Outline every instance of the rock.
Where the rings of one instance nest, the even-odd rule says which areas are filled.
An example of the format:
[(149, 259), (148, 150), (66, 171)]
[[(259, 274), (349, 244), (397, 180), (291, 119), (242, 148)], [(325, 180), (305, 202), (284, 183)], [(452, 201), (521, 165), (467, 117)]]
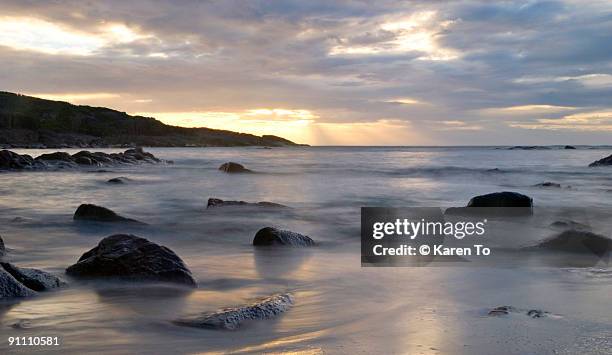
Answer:
[(498, 306), (488, 311), (488, 316), (501, 316), (508, 315), (512, 313), (523, 314), (535, 319), (545, 317), (551, 314), (548, 312), (537, 309), (533, 309), (527, 310), (516, 308), (512, 306)]
[(561, 186), (559, 183), (549, 182), (545, 182), (541, 183), (538, 184), (532, 186), (536, 187), (546, 187), (561, 188)]
[(313, 246), (316, 244), (310, 237), (286, 230), (281, 230), (271, 227), (264, 227), (257, 232), (253, 240), (253, 246), (285, 245), (297, 247), (304, 247)]
[(508, 148), (510, 150), (549, 150), (550, 148), (551, 147), (543, 146), (516, 146)]
[(4, 242), (1, 236), (0, 237), (0, 258), (6, 254), (6, 250)]
[(132, 180), (126, 177), (117, 177), (115, 178), (110, 179), (106, 182), (113, 184), (123, 184), (127, 183)]
[(608, 166), (612, 166), (612, 155), (611, 155), (607, 157), (606, 157), (589, 164), (589, 167)]
[(550, 227), (562, 229), (567, 229), (582, 230), (587, 231), (591, 229), (589, 226), (581, 223), (570, 220), (560, 220), (552, 223), (551, 223)]
[(513, 308), (514, 307), (508, 306), (499, 306), (492, 309), (488, 312), (488, 315), (496, 316), (503, 315), (508, 315)]
[(526, 314), (530, 317), (533, 318), (540, 318), (544, 317), (549, 313), (541, 310), (533, 309), (532, 310), (528, 310)]
[(117, 214), (113, 211), (107, 208), (91, 204), (81, 204), (74, 213), (73, 220), (86, 220), (102, 222), (128, 222), (143, 223), (132, 219), (126, 218), (121, 216)]
[(564, 148), (564, 149), (569, 150), (574, 150), (578, 148), (575, 147), (570, 145), (566, 145)]
[(228, 173), (248, 173), (253, 172), (242, 165), (234, 162), (228, 162), (223, 164), (219, 167), (219, 170)]
[(181, 319), (174, 321), (175, 324), (183, 326), (202, 328), (233, 330), (238, 329), (243, 322), (249, 320), (261, 320), (273, 318), (290, 309), (293, 304), (293, 297), (289, 294), (279, 294), (264, 299), (256, 303), (241, 307), (224, 309), (213, 313), (206, 313), (194, 318), (188, 319)]
[(65, 285), (65, 283), (57, 277), (51, 274), (41, 270), (29, 268), (20, 268), (8, 263), (2, 262), (0, 265), (6, 272), (10, 274), (18, 281), (28, 288), (35, 291), (45, 291), (60, 287)]
[(53, 153), (43, 154), (34, 159), (37, 159), (35, 160), (52, 161), (56, 161), (73, 162), (71, 155), (65, 152), (55, 152)]
[(287, 208), (287, 206), (280, 204), (264, 201), (253, 203), (243, 201), (223, 200), (215, 198), (208, 198), (207, 208), (217, 207), (230, 206), (254, 206), (272, 208)]
[(43, 154), (34, 159), (28, 155), (20, 155), (7, 150), (0, 151), (0, 170), (45, 169), (70, 168), (81, 166), (112, 166), (124, 164), (157, 163), (162, 161), (149, 153), (145, 152), (141, 149), (130, 149), (122, 153), (115, 153), (109, 154), (102, 152), (97, 152), (81, 151), (72, 155), (64, 152), (58, 152)]
[(76, 163), (80, 165), (97, 165), (91, 158), (83, 156), (79, 156), (74, 159), (75, 163)]
[(528, 216), (533, 214), (532, 206), (533, 202), (531, 198), (525, 195), (519, 193), (506, 191), (504, 192), (498, 192), (474, 197), (468, 202), (467, 207), (451, 207), (446, 209), (444, 214), (449, 216), (454, 215), (487, 216), (512, 217)]
[(33, 296), (37, 293), (30, 289), (21, 283), (17, 280), (9, 273), (4, 270), (4, 268), (0, 268), (0, 300), (7, 298), (20, 297), (25, 297)]
[(520, 193), (503, 191), (505, 192), (498, 192), (474, 197), (468, 202), (467, 207), (526, 207), (530, 208), (533, 207), (533, 199)]
[(81, 256), (77, 263), (66, 269), (67, 274), (74, 277), (87, 278), (114, 278), (133, 281), (155, 281), (181, 284), (192, 287), (196, 287), (196, 282), (193, 278), (191, 273), (182, 260), (171, 250), (142, 238), (133, 235), (117, 234), (102, 239), (97, 246)]
[(587, 231), (581, 230), (566, 230), (558, 235), (543, 241), (534, 247), (536, 248), (574, 253), (591, 253), (596, 255), (602, 257), (609, 253), (612, 248), (612, 240), (604, 236)]
[(27, 155), (20, 155), (11, 151), (7, 150), (2, 150), (0, 153), (0, 169), (6, 169), (4, 170), (13, 169), (20, 170), (34, 167), (34, 160), (31, 156)]

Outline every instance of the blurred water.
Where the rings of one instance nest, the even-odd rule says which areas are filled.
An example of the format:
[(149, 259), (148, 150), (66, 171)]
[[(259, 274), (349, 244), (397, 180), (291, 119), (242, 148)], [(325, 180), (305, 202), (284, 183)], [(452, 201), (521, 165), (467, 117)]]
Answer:
[[(610, 154), (611, 149), (545, 150), (528, 151), (485, 148), (312, 147), (308, 148), (147, 148), (161, 159), (173, 160), (175, 164), (113, 168), (108, 172), (73, 170), (46, 172), (0, 172), (0, 233), (11, 250), (10, 259), (18, 265), (42, 268), (63, 276), (63, 270), (104, 237), (117, 232), (130, 232), (170, 247), (183, 258), (200, 284), (198, 290), (184, 295), (162, 285), (145, 288), (113, 283), (80, 283), (69, 279), (71, 287), (0, 308), (0, 353), (34, 350), (7, 346), (7, 336), (60, 336), (63, 346), (45, 351), (71, 352), (166, 353), (233, 352), (382, 353), (546, 353), (603, 353), (610, 348), (612, 310), (609, 299), (612, 283), (610, 273), (553, 269), (490, 269), (412, 268), (361, 269), (359, 259), (359, 207), (364, 206), (462, 206), (474, 195), (504, 190), (518, 191), (532, 196), (538, 207), (612, 208), (612, 168), (588, 168), (587, 164)], [(277, 320), (255, 322), (234, 333), (176, 327), (168, 321), (177, 317), (244, 303), (258, 297), (287, 291), (294, 293), (297, 305)], [(307, 250), (255, 251), (250, 244), (257, 229), (269, 225), (301, 232), (322, 243), (320, 247)], [(87, 202), (105, 206), (123, 215), (147, 222), (148, 226), (119, 226), (72, 222), (72, 215), (79, 204)], [(498, 319), (482, 316), (483, 309), (504, 304), (543, 309), (563, 316), (559, 319)], [(282, 203), (293, 208), (286, 210), (265, 211), (249, 208), (205, 209), (208, 197)], [(239, 161), (257, 174), (225, 175), (216, 169), (225, 161)], [(106, 184), (108, 179), (122, 175), (134, 180), (124, 185)], [(561, 183), (562, 189), (532, 186), (547, 181)], [(16, 150), (36, 156), (46, 151)]]

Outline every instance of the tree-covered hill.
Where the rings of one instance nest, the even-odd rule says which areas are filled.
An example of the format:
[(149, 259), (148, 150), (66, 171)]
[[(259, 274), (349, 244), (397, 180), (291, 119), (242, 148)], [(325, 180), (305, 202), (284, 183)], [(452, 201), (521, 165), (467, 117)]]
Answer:
[(77, 147), (117, 145), (163, 146), (292, 146), (296, 144), (288, 140), (272, 135), (257, 136), (229, 131), (204, 128), (188, 128), (167, 125), (153, 118), (129, 115), (125, 113), (107, 108), (75, 105), (65, 102), (48, 100), (7, 92), (0, 92), (0, 146), (17, 147)]

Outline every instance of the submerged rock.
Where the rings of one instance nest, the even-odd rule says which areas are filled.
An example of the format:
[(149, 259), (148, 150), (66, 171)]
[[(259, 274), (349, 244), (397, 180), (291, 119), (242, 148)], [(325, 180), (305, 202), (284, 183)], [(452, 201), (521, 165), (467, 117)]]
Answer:
[(548, 187), (557, 188), (561, 188), (561, 184), (552, 182), (542, 182), (544, 183), (540, 183), (533, 186), (536, 187)]
[(60, 287), (66, 284), (61, 279), (51, 274), (41, 270), (30, 268), (20, 268), (8, 263), (0, 263), (0, 265), (4, 270), (10, 274), (18, 281), (30, 289), (36, 291), (44, 291)]
[(215, 198), (209, 198), (207, 204), (207, 208), (217, 207), (230, 206), (253, 206), (273, 208), (287, 208), (287, 206), (280, 204), (264, 201), (253, 203), (242, 201), (227, 200), (223, 200)]
[(171, 250), (142, 238), (133, 235), (117, 234), (102, 239), (98, 245), (81, 256), (77, 263), (67, 268), (66, 273), (74, 277), (91, 278), (99, 277), (114, 278), (136, 281), (157, 281), (175, 283), (195, 287), (196, 283), (190, 271), (181, 259)]
[(512, 306), (498, 306), (488, 311), (488, 316), (499, 316), (508, 315), (514, 313), (526, 315), (532, 318), (541, 318), (550, 315), (550, 313), (542, 310), (537, 309), (533, 309), (527, 310), (516, 308)]
[(127, 183), (132, 180), (131, 179), (126, 177), (118, 177), (110, 179), (106, 182), (113, 184), (123, 184)]
[(601, 257), (609, 253), (612, 248), (612, 240), (604, 236), (583, 230), (566, 230), (558, 235), (549, 239), (543, 241), (536, 245), (535, 248), (576, 253), (591, 253)]
[(253, 240), (253, 245), (256, 246), (287, 245), (289, 246), (300, 247), (314, 246), (316, 244), (310, 237), (286, 230), (281, 230), (271, 227), (264, 227), (257, 232)]
[(228, 162), (223, 164), (219, 167), (219, 170), (228, 173), (248, 173), (253, 172), (242, 165), (238, 163), (232, 162)]
[(74, 213), (73, 220), (85, 220), (103, 222), (120, 222), (143, 223), (136, 220), (120, 216), (113, 211), (107, 208), (91, 204), (81, 204)]
[(202, 328), (236, 330), (243, 322), (249, 320), (261, 320), (273, 318), (290, 309), (293, 304), (293, 298), (289, 293), (271, 296), (255, 303), (245, 306), (234, 308), (228, 308), (212, 313), (206, 313), (194, 318), (188, 319), (181, 319), (174, 321), (175, 324), (183, 326)]
[(612, 166), (612, 155), (611, 155), (607, 157), (606, 157), (589, 164), (589, 167), (608, 166)]
[(591, 229), (590, 226), (577, 222), (570, 220), (560, 220), (552, 223), (551, 223), (550, 227), (561, 229), (566, 229), (583, 230), (587, 231)]
[(514, 146), (507, 149), (512, 150), (548, 150), (552, 148), (545, 146), (544, 146)]

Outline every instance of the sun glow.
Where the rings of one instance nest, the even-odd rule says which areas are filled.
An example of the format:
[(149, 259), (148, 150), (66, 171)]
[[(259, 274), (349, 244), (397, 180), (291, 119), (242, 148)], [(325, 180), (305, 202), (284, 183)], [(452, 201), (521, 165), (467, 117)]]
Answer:
[(127, 43), (153, 36), (140, 33), (137, 30), (118, 23), (103, 23), (96, 27), (90, 32), (81, 31), (76, 29), (32, 17), (0, 17), (0, 45), (19, 50), (27, 50), (56, 55), (60, 54), (67, 55), (89, 56), (94, 54), (101, 49), (108, 45)]
[(46, 93), (23, 93), (26, 95), (40, 98), (49, 100), (60, 101), (64, 101), (76, 104), (81, 104), (86, 103), (91, 101), (104, 100), (118, 98), (121, 96), (119, 94), (111, 93), (99, 92), (101, 93), (64, 93), (60, 94)]

